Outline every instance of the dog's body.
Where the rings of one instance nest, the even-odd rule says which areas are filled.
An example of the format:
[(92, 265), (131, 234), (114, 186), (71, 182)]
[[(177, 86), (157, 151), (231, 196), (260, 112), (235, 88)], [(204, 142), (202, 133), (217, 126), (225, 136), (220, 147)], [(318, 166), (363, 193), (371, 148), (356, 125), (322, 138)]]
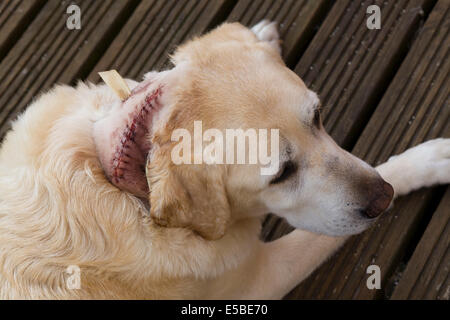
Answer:
[[(159, 154), (167, 154), (165, 148), (175, 127), (187, 127), (195, 120), (202, 119), (211, 127), (223, 128), (241, 126), (236, 119), (256, 119), (244, 124), (248, 127), (275, 127), (268, 121), (277, 121), (268, 110), (261, 110), (258, 99), (267, 104), (271, 99), (284, 100), (284, 104), (301, 99), (302, 117), (308, 117), (306, 109), (318, 99), (296, 77), (281, 67), (276, 29), (265, 21), (252, 29), (256, 36), (238, 24), (225, 25), (205, 37), (193, 41), (179, 50), (174, 58), (176, 68), (164, 73), (147, 75), (149, 86), (161, 84), (163, 93), (160, 102), (165, 107), (152, 120), (152, 154), (147, 173), (150, 189), (150, 213), (142, 196), (146, 187), (126, 180), (113, 183), (116, 171), (108, 169), (108, 159), (109, 127), (95, 126), (116, 110), (117, 99), (109, 87), (79, 84), (77, 88), (58, 86), (35, 101), (13, 126), (3, 143), (0, 154), (0, 298), (64, 299), (117, 298), (280, 298), (306, 277), (341, 245), (349, 234), (360, 232), (370, 225), (351, 210), (340, 213), (338, 203), (348, 192), (354, 201), (361, 195), (356, 191), (349, 191), (354, 181), (342, 183), (345, 195), (324, 196), (325, 202), (300, 208), (305, 214), (293, 215), (292, 211), (299, 211), (300, 191), (289, 201), (284, 187), (270, 186), (249, 168), (227, 167), (226, 172), (201, 167), (202, 173), (183, 166), (177, 168), (187, 177), (171, 176), (174, 169)], [(449, 140), (438, 139), (412, 149), (377, 168), (382, 177), (392, 185), (398, 196), (424, 186), (450, 182)], [(377, 216), (391, 201), (390, 187), (371, 168), (337, 148), (324, 136), (314, 147), (333, 150), (333, 162), (326, 163), (335, 169), (327, 178), (331, 180), (344, 179), (339, 172), (349, 170), (369, 185), (376, 189), (364, 213)], [(275, 212), (285, 217), (295, 226), (319, 233), (297, 230), (274, 242), (264, 243), (259, 240), (261, 217), (268, 212)], [(271, 83), (242, 78), (239, 68), (248, 68), (243, 74), (253, 75), (262, 60), (267, 60), (268, 73), (280, 75), (287, 84), (275, 90)], [(233, 47), (247, 47), (256, 60), (254, 66), (240, 64), (241, 49), (235, 57)], [(80, 267), (81, 286), (78, 290), (68, 286), (70, 265)], [(235, 84), (225, 80), (207, 88), (202, 84), (223, 74), (232, 76), (244, 90), (232, 89)], [(227, 58), (217, 63), (214, 54), (197, 56), (211, 49), (211, 44), (222, 44)], [(312, 216), (308, 211), (317, 207), (330, 213), (332, 226), (327, 225), (328, 218)], [(315, 188), (314, 179), (302, 172), (303, 193)], [(320, 160), (302, 160), (306, 168), (321, 168)], [(257, 96), (268, 85), (274, 93)], [(203, 65), (219, 65), (216, 69), (204, 71)], [(189, 206), (176, 197), (187, 194)], [(230, 101), (227, 109), (220, 111), (224, 100)], [(293, 149), (303, 143), (290, 139)], [(139, 83), (129, 80), (129, 85), (133, 90)], [(284, 129), (286, 141), (293, 129)], [(205, 73), (195, 74), (196, 69), (212, 74), (210, 79)], [(321, 137), (323, 129), (318, 128), (314, 135)], [(254, 94), (251, 103), (246, 91)], [(346, 163), (342, 170), (335, 170), (342, 163)], [(178, 105), (180, 101), (184, 102), (182, 111)], [(166, 207), (175, 208), (176, 215)]]

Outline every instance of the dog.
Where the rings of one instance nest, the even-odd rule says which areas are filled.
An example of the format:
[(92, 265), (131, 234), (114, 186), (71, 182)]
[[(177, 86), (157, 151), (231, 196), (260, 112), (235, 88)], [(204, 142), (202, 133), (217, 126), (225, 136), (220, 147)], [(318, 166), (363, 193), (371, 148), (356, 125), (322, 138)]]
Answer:
[[(123, 101), (108, 86), (80, 83), (75, 87), (59, 85), (35, 100), (15, 122), (2, 143), (0, 157), (0, 299), (280, 299), (339, 248), (350, 235), (362, 232), (392, 205), (392, 199), (422, 187), (450, 182), (450, 139), (436, 139), (415, 147), (374, 168), (339, 147), (326, 133), (321, 123), (319, 98), (282, 62), (279, 37), (275, 23), (263, 21), (249, 29), (237, 23), (227, 23), (179, 47), (172, 56), (174, 67), (167, 71), (147, 73), (141, 83), (126, 79), (131, 92)], [(176, 164), (171, 160), (177, 142), (172, 133), (180, 128), (192, 133), (195, 121), (201, 120), (205, 129), (269, 128), (279, 130), (279, 166), (275, 174), (261, 175), (261, 164)], [(265, 244), (259, 238), (262, 218), (270, 211), (284, 218), (297, 229), (280, 239)]]

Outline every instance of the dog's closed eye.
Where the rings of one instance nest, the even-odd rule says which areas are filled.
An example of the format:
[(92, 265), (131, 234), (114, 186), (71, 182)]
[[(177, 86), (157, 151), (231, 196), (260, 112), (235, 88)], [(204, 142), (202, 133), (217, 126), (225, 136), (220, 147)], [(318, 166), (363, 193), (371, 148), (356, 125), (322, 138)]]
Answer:
[(285, 181), (291, 177), (296, 172), (298, 167), (297, 166), (293, 161), (289, 160), (284, 163), (283, 166), (273, 180), (271, 180), (270, 184), (279, 184)]
[(320, 129), (321, 125), (321, 105), (319, 104), (315, 107), (314, 112), (313, 124), (316, 128)]

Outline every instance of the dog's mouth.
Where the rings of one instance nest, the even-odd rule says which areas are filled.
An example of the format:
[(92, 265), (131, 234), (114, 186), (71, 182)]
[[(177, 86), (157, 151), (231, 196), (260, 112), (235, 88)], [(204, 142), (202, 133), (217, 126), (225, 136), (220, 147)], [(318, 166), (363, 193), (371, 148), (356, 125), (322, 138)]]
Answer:
[(162, 86), (153, 84), (152, 81), (144, 81), (134, 89), (126, 100), (115, 105), (107, 116), (94, 124), (94, 138), (99, 159), (106, 175), (110, 182), (122, 190), (127, 191), (139, 197), (147, 198), (148, 194), (148, 185), (145, 173), (146, 160), (151, 147), (150, 134), (152, 126), (152, 122), (155, 111), (159, 110), (161, 106), (160, 101), (162, 90)]

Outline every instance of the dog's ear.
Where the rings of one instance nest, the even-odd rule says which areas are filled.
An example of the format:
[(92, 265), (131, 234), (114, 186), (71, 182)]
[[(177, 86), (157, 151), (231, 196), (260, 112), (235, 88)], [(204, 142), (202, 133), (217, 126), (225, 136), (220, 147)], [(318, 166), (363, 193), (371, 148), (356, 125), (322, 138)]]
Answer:
[(220, 238), (224, 235), (230, 219), (230, 210), (224, 183), (225, 166), (187, 164), (175, 165), (171, 160), (171, 151), (169, 147), (157, 148), (152, 150), (150, 160), (147, 164), (146, 172), (150, 190), (150, 214), (153, 221), (161, 226), (189, 228), (208, 240), (215, 240)]

